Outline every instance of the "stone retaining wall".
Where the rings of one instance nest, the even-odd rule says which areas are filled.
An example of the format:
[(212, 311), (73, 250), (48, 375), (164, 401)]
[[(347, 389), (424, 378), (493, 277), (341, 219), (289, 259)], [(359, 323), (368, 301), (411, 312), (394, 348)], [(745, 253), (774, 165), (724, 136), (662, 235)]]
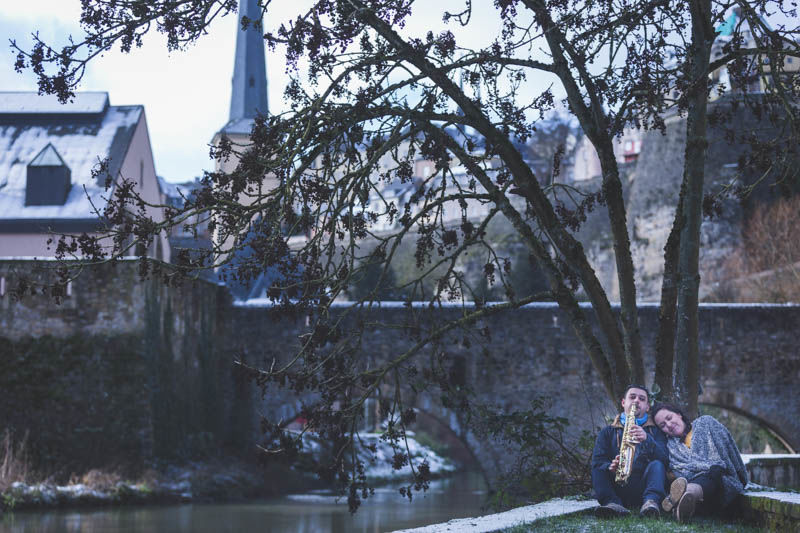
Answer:
[(35, 462), (47, 471), (68, 474), (121, 463), (137, 466), (154, 457), (172, 457), (200, 453), (241, 441), (245, 433), (234, 428), (232, 412), (237, 410), (232, 385), (231, 356), (219, 342), (229, 301), (222, 287), (202, 281), (169, 289), (156, 280), (140, 280), (136, 260), (92, 268), (75, 280), (59, 306), (50, 297), (28, 292), (20, 301), (12, 301), (12, 290), (23, 276), (43, 279), (53, 275), (51, 262), (36, 263), (22, 260), (4, 260), (0, 262), (0, 279), (6, 291), (0, 297), (0, 427), (7, 428), (18, 442), (28, 435), (28, 449), (33, 451)]
[(800, 454), (777, 454), (773, 455), (757, 455), (743, 456), (746, 460), (746, 466), (752, 482), (765, 486), (786, 489), (800, 490)]

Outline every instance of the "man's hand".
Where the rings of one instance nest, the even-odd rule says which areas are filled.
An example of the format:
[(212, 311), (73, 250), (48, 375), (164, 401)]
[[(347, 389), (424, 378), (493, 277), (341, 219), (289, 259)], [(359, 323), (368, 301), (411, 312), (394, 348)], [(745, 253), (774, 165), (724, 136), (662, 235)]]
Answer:
[(643, 442), (647, 439), (647, 434), (641, 426), (635, 425), (631, 428), (630, 435), (630, 440), (635, 443), (639, 444)]
[(619, 465), (620, 457), (618, 454), (610, 464), (608, 468), (608, 470), (612, 473), (616, 473), (617, 470)]

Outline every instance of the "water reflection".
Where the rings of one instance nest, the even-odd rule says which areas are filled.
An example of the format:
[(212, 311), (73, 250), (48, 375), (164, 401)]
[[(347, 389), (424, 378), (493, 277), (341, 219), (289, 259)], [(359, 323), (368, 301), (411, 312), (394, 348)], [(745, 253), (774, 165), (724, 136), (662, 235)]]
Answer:
[(194, 504), (79, 511), (21, 512), (6, 514), (0, 522), (0, 531), (14, 533), (111, 533), (156, 532), (195, 533), (238, 532), (292, 533), (345, 532), (376, 533), (446, 521), (450, 519), (481, 514), (481, 506), (485, 503), (486, 493), (482, 478), (478, 474), (468, 473), (433, 482), (429, 491), (424, 494), (416, 494), (412, 503), (400, 497), (395, 487), (376, 488), (376, 494), (366, 502), (355, 516), (350, 515), (345, 501), (336, 502), (334, 496), (319, 493), (288, 496), (280, 499), (229, 504)]

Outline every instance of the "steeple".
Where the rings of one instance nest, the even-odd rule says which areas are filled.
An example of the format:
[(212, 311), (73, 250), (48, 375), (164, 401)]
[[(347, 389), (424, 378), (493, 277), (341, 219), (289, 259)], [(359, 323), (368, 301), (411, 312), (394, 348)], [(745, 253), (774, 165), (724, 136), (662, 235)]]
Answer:
[[(254, 118), (259, 113), (268, 114), (267, 85), (263, 31), (261, 25), (255, 23), (261, 21), (261, 9), (258, 4), (258, 0), (239, 0), (239, 22), (237, 26), (237, 34), (234, 71), (232, 85), (229, 125), (233, 126), (233, 122)], [(241, 22), (241, 17), (246, 17), (251, 21), (246, 29), (242, 31)]]

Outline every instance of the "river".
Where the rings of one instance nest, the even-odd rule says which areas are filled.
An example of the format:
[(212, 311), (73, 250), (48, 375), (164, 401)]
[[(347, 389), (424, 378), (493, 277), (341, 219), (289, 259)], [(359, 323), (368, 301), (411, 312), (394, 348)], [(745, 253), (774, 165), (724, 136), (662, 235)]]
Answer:
[(219, 504), (187, 504), (158, 506), (68, 510), (10, 512), (0, 519), (0, 531), (12, 533), (129, 533), (137, 532), (208, 533), (228, 532), (233, 533), (257, 532), (262, 533), (375, 533), (442, 522), (450, 519), (483, 514), (481, 508), (485, 503), (487, 494), (483, 478), (477, 473), (461, 473), (448, 478), (434, 481), (426, 493), (415, 493), (412, 503), (400, 496), (396, 487), (377, 487), (374, 496), (366, 501), (354, 516), (350, 515), (345, 499), (337, 502), (335, 496), (321, 492), (293, 495), (267, 500)]

